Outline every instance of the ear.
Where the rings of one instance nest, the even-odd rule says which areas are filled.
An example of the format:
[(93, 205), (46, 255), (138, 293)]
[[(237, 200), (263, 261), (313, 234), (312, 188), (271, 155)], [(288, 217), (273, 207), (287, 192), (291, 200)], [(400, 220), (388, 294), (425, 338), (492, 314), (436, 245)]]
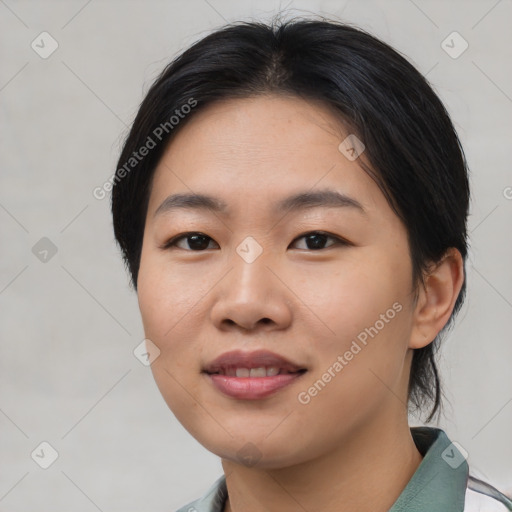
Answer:
[(409, 348), (414, 349), (421, 348), (432, 342), (448, 321), (453, 310), (455, 303), (463, 284), (464, 278), (464, 268), (462, 256), (456, 248), (450, 248), (445, 254), (439, 263), (432, 266), (424, 278), (424, 283), (420, 287), (414, 313), (412, 330), (409, 344)]

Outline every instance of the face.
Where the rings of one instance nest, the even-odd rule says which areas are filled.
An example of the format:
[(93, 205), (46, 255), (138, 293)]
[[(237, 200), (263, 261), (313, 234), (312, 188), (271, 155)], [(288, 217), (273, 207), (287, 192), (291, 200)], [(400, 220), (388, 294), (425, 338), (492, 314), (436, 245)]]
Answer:
[[(210, 451), (227, 460), (244, 462), (247, 455), (263, 469), (301, 463), (330, 452), (357, 432), (404, 413), (411, 352), (408, 348), (413, 320), (412, 271), (406, 230), (373, 180), (360, 167), (364, 152), (356, 159), (339, 145), (349, 134), (323, 105), (292, 97), (263, 96), (215, 103), (188, 120), (169, 145), (155, 172), (146, 219), (138, 283), (138, 297), (146, 336), (161, 350), (151, 367), (157, 384), (167, 404), (186, 429)], [(212, 197), (214, 202), (175, 200), (169, 196), (194, 193)], [(213, 364), (218, 357), (233, 351), (238, 358), (226, 358), (221, 365)]]

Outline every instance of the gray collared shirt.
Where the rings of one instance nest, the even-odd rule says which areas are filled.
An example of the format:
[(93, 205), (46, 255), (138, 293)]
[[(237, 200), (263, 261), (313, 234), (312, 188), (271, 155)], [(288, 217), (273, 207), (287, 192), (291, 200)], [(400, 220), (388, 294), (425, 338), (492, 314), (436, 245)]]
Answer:
[[(491, 486), (469, 476), (469, 468), (465, 458), (456, 445), (450, 441), (444, 431), (430, 427), (412, 427), (411, 432), (418, 449), (423, 456), (423, 459), (409, 482), (388, 512), (468, 512), (480, 509), (481, 500), (477, 506), (477, 500), (484, 497), (484, 510), (490, 512), (512, 510), (512, 501)], [(176, 512), (223, 512), (228, 495), (225, 477), (221, 476), (206, 493), (203, 497), (181, 508)]]

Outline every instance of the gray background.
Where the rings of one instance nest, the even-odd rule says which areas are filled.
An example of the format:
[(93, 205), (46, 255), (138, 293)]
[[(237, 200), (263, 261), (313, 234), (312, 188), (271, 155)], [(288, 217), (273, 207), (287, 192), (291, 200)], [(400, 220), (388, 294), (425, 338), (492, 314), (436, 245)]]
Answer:
[[(512, 291), (510, 219), (512, 210), (512, 176), (510, 162), (511, 118), (512, 6), (510, 1), (296, 1), (280, 5), (277, 1), (237, 2), (233, 0), (48, 2), (0, 0), (0, 100), (1, 104), (0, 273), (0, 511), (171, 511), (202, 494), (222, 472), (219, 459), (202, 448), (181, 426), (166, 407), (147, 368), (134, 357), (133, 350), (144, 338), (135, 295), (130, 289), (112, 234), (108, 199), (96, 200), (91, 192), (112, 174), (124, 134), (153, 78), (174, 55), (227, 21), (255, 19), (266, 20), (281, 8), (287, 8), (288, 16), (316, 13), (358, 24), (391, 43), (427, 75), (450, 111), (466, 151), (472, 173), (471, 252), (468, 264), (468, 299), (442, 353), (442, 370), (448, 402), (441, 426), (468, 451), (470, 464), (492, 482), (512, 492), (512, 398), (511, 345)], [(30, 456), (42, 441), (48, 441), (60, 455), (45, 471)], [(440, 44), (455, 30), (470, 44), (458, 58), (451, 58)], [(40, 41), (45, 30), (58, 42), (58, 49), (45, 60), (31, 48), (32, 40), (50, 49), (50, 40)], [(56, 255), (41, 241), (46, 236), (57, 248)], [(459, 50), (461, 41), (448, 42)]]

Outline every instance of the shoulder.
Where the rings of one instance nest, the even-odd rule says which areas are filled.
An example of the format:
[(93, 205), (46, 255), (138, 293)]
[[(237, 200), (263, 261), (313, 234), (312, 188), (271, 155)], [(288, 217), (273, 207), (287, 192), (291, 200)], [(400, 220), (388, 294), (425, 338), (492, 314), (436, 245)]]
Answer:
[(470, 475), (468, 479), (465, 497), (465, 501), (464, 512), (504, 512), (508, 510), (512, 510), (512, 500), (510, 499), (491, 485), (477, 478)]

